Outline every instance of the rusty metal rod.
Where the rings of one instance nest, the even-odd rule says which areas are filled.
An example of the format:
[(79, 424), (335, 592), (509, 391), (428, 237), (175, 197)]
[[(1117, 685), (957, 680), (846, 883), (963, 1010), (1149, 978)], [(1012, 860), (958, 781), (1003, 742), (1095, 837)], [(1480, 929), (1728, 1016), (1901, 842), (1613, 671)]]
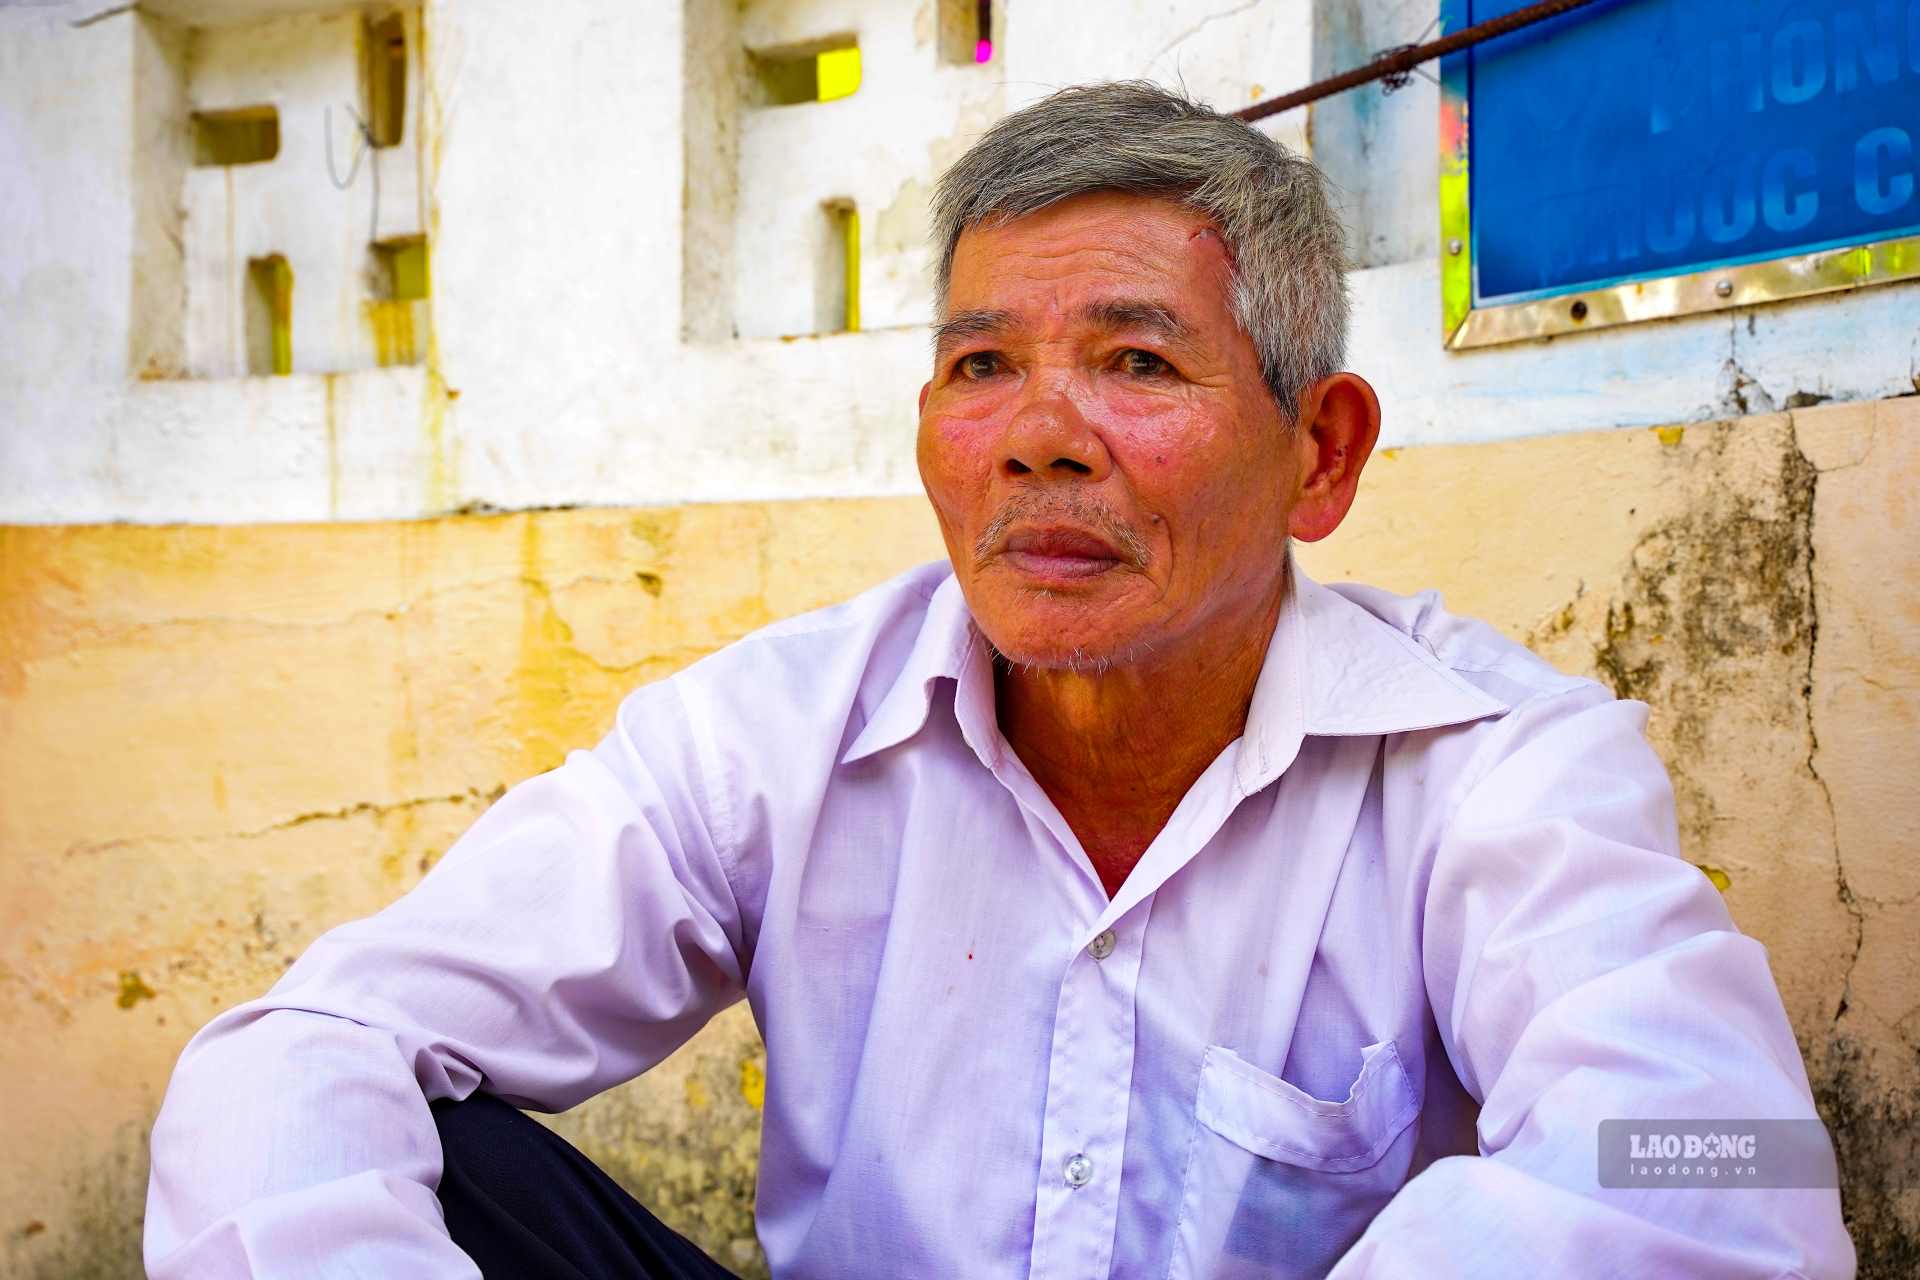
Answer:
[(1533, 4), (1426, 43), (1387, 51), (1360, 67), (1284, 95), (1265, 100), (1233, 113), (1234, 117), (1251, 122), (1362, 85), (1394, 75), (1405, 75), (1426, 62), (1597, 2), (1593, 0), (1540, 0)]

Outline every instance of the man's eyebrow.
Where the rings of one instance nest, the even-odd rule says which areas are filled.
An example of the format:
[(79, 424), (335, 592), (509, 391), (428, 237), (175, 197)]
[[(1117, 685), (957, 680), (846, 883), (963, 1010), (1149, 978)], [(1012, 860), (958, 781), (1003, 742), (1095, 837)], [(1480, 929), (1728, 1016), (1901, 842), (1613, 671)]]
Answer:
[(1169, 340), (1182, 341), (1190, 339), (1192, 330), (1171, 308), (1156, 302), (1131, 299), (1111, 299), (1089, 304), (1081, 313), (1088, 321), (1104, 329), (1117, 330), (1144, 330), (1154, 332)]
[(933, 346), (936, 357), (951, 347), (968, 339), (1001, 334), (1014, 327), (1014, 318), (1010, 312), (1003, 310), (979, 309), (957, 313), (933, 328)]

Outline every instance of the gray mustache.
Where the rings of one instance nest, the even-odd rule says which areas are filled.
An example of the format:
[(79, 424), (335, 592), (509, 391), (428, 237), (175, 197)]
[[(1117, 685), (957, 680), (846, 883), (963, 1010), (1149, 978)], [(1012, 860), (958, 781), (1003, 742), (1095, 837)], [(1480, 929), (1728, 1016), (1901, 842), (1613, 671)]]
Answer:
[(974, 548), (976, 563), (987, 559), (1004, 539), (1011, 527), (1021, 521), (1070, 523), (1095, 532), (1116, 547), (1134, 567), (1145, 568), (1151, 559), (1150, 549), (1142, 537), (1106, 507), (1078, 494), (1066, 495), (1017, 494), (1004, 505), (978, 538)]

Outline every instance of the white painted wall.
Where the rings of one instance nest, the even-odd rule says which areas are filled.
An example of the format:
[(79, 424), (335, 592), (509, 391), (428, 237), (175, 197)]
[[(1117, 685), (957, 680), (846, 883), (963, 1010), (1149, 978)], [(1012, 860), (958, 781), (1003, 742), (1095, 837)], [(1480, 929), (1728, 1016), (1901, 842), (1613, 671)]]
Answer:
[[(279, 113), (280, 150), (271, 162), (186, 170), (184, 192), (186, 279), (186, 373), (193, 378), (235, 378), (246, 374), (245, 297), (248, 261), (275, 253), (286, 257), (295, 279), (292, 297), (293, 367), (296, 372), (336, 372), (379, 365), (368, 311), (373, 243), (423, 233), (417, 112), (410, 110), (400, 145), (366, 149), (353, 118), (360, 105), (361, 16), (352, 12), (270, 18), (262, 21), (192, 30), (182, 68), (187, 106), (196, 112), (272, 104)], [(418, 98), (418, 76), (409, 76), (409, 98)]]
[(851, 200), (860, 217), (863, 328), (877, 329), (926, 323), (931, 296), (926, 234), (930, 178), (1003, 113), (1003, 73), (999, 65), (943, 65), (935, 49), (934, 3), (923, 3), (917, 13), (897, 0), (860, 0), (797, 4), (787, 0), (750, 0), (742, 6), (735, 38), (748, 51), (776, 50), (850, 32), (862, 51), (863, 84), (854, 96), (829, 102), (747, 108), (741, 111), (735, 225), (734, 333), (745, 338), (816, 333), (816, 243), (829, 226), (821, 206), (828, 200)]
[[(507, 0), (427, 0), (422, 95), (409, 122), (410, 185), (392, 151), (382, 158), (382, 234), (411, 219), (433, 238), (433, 346), (421, 366), (379, 370), (356, 340), (354, 257), (365, 250), (369, 190), (333, 191), (319, 151), (322, 102), (344, 90), (340, 7), (271, 0), (164, 0), (161, 19), (94, 4), (0, 7), (0, 519), (5, 521), (354, 519), (424, 515), (466, 506), (639, 503), (913, 492), (913, 400), (926, 371), (926, 200), (936, 175), (1000, 114), (1070, 82), (1144, 74), (1233, 108), (1421, 36), (1432, 0), (1118, 0), (1098, 6), (1002, 0), (1004, 31), (988, 67), (942, 66), (936, 51), (936, 0), (695, 0), (693, 31), (678, 0), (534, 6)], [(1358, 256), (1352, 365), (1380, 387), (1389, 446), (1699, 419), (1809, 394), (1849, 400), (1907, 393), (1920, 383), (1920, 286), (1910, 285), (1461, 354), (1440, 348), (1434, 197), (1435, 95), (1419, 80), (1391, 98), (1370, 89), (1269, 124), (1276, 137), (1314, 146), (1344, 195)], [(283, 156), (305, 156), (236, 209), (235, 237), (308, 238), (338, 265), (301, 271), (295, 299), (331, 297), (332, 314), (296, 316), (296, 375), (283, 378), (141, 376), (205, 349), (153, 315), (203, 285), (222, 246), (154, 235), (152, 211), (177, 198), (189, 230), (214, 224), (206, 170), (185, 174), (156, 121), (219, 84), (243, 94), (282, 94)], [(852, 30), (865, 50), (861, 93), (838, 103), (760, 110), (739, 106), (732, 53)], [(811, 308), (811, 268), (789, 238), (827, 196), (852, 196), (862, 209), (865, 333), (782, 339)], [(248, 53), (271, 45), (296, 54), (286, 63)]]

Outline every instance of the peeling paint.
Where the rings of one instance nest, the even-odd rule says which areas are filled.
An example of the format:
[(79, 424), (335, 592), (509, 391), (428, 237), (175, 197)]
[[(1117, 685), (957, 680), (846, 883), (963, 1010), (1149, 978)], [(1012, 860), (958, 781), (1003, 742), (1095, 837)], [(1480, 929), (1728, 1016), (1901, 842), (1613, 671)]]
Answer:
[(874, 222), (874, 247), (878, 252), (919, 254), (926, 246), (930, 229), (929, 218), (930, 191), (926, 184), (917, 179), (910, 179), (898, 187), (892, 202), (880, 211)]
[[(1693, 847), (1706, 843), (1717, 817), (1715, 799), (1693, 776), (1687, 763), (1714, 749), (1710, 726), (1737, 679), (1758, 668), (1780, 681), (1780, 696), (1758, 712), (1777, 721), (1805, 723), (1804, 676), (1812, 645), (1813, 613), (1810, 568), (1810, 532), (1814, 471), (1791, 445), (1785, 423), (1779, 423), (1770, 450), (1750, 465), (1773, 470), (1772, 482), (1751, 493), (1726, 485), (1702, 484), (1700, 499), (1682, 514), (1651, 526), (1638, 540), (1627, 577), (1607, 607), (1603, 639), (1591, 663), (1620, 697), (1643, 700), (1658, 709), (1656, 731), (1674, 776), (1682, 829)], [(1721, 432), (1673, 463), (1706, 476), (1733, 465), (1728, 451), (1757, 453), (1750, 441)], [(1661, 436), (1664, 450), (1680, 445)]]
[(1708, 878), (1719, 892), (1724, 894), (1731, 888), (1732, 882), (1731, 877), (1721, 868), (1705, 864), (1695, 864)]
[(118, 994), (116, 1000), (117, 1006), (124, 1010), (130, 1010), (143, 1000), (155, 999), (157, 993), (144, 982), (137, 971), (123, 970), (118, 974)]

